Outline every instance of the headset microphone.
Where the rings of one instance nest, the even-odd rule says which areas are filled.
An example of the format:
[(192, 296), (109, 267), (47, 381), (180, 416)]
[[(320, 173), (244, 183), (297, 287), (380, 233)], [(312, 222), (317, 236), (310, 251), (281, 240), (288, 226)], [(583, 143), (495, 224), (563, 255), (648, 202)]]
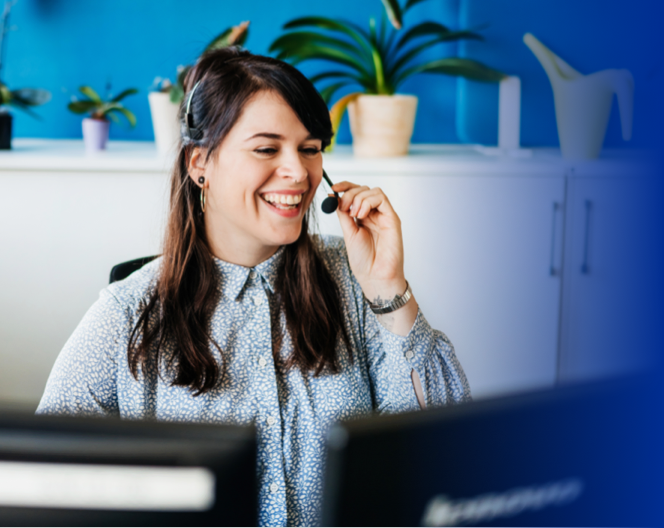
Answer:
[[(333, 191), (335, 196), (329, 196), (323, 201), (321, 206), (324, 213), (329, 214), (333, 213), (337, 209), (338, 205), (339, 196), (337, 192)], [(323, 171), (323, 176), (327, 183), (332, 189), (333, 184), (324, 170)]]

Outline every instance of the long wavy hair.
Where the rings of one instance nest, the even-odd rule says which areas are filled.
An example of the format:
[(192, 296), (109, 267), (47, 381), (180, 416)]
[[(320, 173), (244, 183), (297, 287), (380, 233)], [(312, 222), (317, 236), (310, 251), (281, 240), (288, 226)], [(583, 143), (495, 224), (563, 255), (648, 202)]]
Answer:
[[(173, 369), (173, 385), (189, 387), (194, 395), (200, 395), (214, 388), (223, 375), (223, 352), (211, 336), (210, 321), (218, 300), (218, 274), (206, 237), (204, 218), (200, 204), (200, 189), (188, 175), (188, 157), (194, 146), (206, 148), (208, 161), (239, 118), (246, 102), (257, 92), (267, 90), (276, 92), (287, 102), (313, 137), (321, 140), (323, 149), (329, 144), (333, 134), (328, 109), (318, 92), (302, 73), (287, 63), (234, 48), (225, 48), (204, 54), (190, 71), (185, 82), (186, 94), (180, 109), (182, 135), (171, 178), (170, 211), (164, 240), (161, 266), (154, 290), (147, 299), (129, 339), (128, 358), (130, 370), (136, 379), (152, 365), (162, 365), (162, 357), (166, 357), (165, 368)], [(327, 367), (333, 372), (338, 372), (338, 360), (335, 352), (337, 341), (341, 338), (350, 354), (350, 340), (345, 327), (341, 299), (337, 286), (325, 264), (308, 229), (311, 218), (309, 210), (304, 217), (299, 239), (285, 248), (284, 257), (278, 273), (277, 294), (281, 300), (293, 346), (293, 352), (286, 362), (286, 369), (295, 366), (318, 375)], [(184, 121), (188, 102), (194, 123)], [(222, 365), (214, 358), (212, 346), (221, 353)], [(166, 354), (167, 343), (172, 344), (172, 354)], [(195, 86), (194, 96), (188, 101)]]

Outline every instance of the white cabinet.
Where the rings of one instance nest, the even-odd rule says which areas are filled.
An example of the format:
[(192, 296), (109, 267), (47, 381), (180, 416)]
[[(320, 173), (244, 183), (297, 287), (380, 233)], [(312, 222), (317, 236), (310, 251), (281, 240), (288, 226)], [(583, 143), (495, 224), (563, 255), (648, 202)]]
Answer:
[(661, 347), (657, 335), (662, 322), (661, 298), (662, 290), (661, 267), (662, 229), (661, 186), (648, 167), (616, 167), (608, 173), (600, 173), (591, 166), (582, 166), (569, 171), (568, 178), (565, 260), (561, 317), (559, 377), (560, 382), (583, 380), (620, 374), (650, 364)]
[[(656, 241), (633, 235), (644, 222), (651, 222), (656, 194), (633, 176), (632, 161), (601, 160), (576, 167), (575, 177), (565, 175), (570, 168), (554, 149), (537, 149), (530, 158), (516, 159), (485, 156), (471, 146), (414, 146), (411, 156), (391, 159), (355, 159), (346, 147), (324, 157), (324, 165), (331, 179), (383, 187), (402, 220), (406, 258), (406, 275), (429, 323), (449, 336), (466, 371), (476, 398), (551, 385), (557, 381), (600, 375), (597, 365), (610, 365), (601, 355), (614, 348), (636, 350), (644, 328), (655, 328), (656, 322), (640, 309), (656, 265), (648, 255)], [(92, 158), (85, 156), (81, 141), (15, 140), (15, 151), (0, 153), (0, 400), (37, 404), (57, 353), (108, 280), (111, 265), (130, 259), (158, 253), (168, 198), (169, 161), (158, 156), (153, 144), (111, 142), (108, 151)], [(342, 235), (336, 216), (317, 211), (321, 232)], [(592, 202), (588, 244), (585, 240), (585, 201)], [(586, 255), (589, 273), (578, 272)], [(329, 191), (321, 185), (320, 197)]]

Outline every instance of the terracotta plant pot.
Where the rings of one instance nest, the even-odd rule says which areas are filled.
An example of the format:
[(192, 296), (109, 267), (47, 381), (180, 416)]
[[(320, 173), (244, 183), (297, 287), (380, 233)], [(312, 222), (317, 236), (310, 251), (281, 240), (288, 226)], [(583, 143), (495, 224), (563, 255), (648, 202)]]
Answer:
[(353, 137), (353, 150), (355, 155), (359, 157), (386, 157), (407, 155), (413, 131), (418, 100), (417, 96), (396, 94), (391, 96), (383, 95), (362, 95), (348, 105), (351, 132)]
[(148, 96), (156, 145), (158, 151), (162, 154), (166, 154), (174, 150), (180, 138), (180, 125), (178, 115), (179, 105), (171, 102), (169, 93), (160, 92), (150, 92)]
[(91, 152), (96, 152), (98, 151), (105, 150), (109, 135), (109, 121), (101, 119), (84, 118), (82, 122), (83, 138), (86, 151)]

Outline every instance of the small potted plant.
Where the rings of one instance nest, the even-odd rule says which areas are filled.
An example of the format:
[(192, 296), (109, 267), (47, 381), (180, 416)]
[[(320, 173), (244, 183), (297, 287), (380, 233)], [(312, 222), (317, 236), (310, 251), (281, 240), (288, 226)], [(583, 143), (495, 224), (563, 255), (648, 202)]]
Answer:
[(77, 114), (89, 114), (89, 117), (83, 119), (82, 126), (85, 149), (92, 152), (105, 149), (108, 140), (110, 121), (119, 122), (118, 114), (122, 114), (133, 128), (136, 123), (136, 117), (131, 111), (124, 107), (120, 101), (130, 95), (135, 94), (139, 91), (134, 88), (127, 89), (106, 101), (93, 89), (88, 86), (82, 86), (78, 89), (86, 98), (81, 100), (75, 98), (68, 105), (69, 110)]
[[(176, 82), (172, 83), (169, 79), (156, 78), (154, 84), (154, 90), (148, 94), (148, 98), (150, 107), (157, 150), (163, 154), (169, 152), (180, 138), (180, 128), (178, 114), (180, 104), (184, 95), (184, 80), (192, 65), (182, 66), (177, 67)], [(242, 46), (246, 40), (248, 33), (249, 20), (238, 25), (226, 29), (212, 40), (205, 48), (203, 52), (233, 45)]]
[[(14, 90), (10, 90), (4, 82), (0, 81), (0, 149), (11, 149), (12, 127), (13, 118), (11, 113), (7, 109), (8, 106), (20, 109), (30, 115), (38, 119), (40, 117), (32, 111), (31, 107), (42, 105), (51, 99), (51, 95), (49, 91), (41, 89), (29, 88), (23, 88)], [(0, 22), (0, 73), (4, 64), (2, 59), (3, 55), (2, 52), (5, 41), (5, 37), (9, 30), (9, 16), (15, 1), (5, 1), (3, 13)]]
[(354, 153), (359, 156), (391, 156), (407, 154), (413, 130), (418, 97), (396, 93), (398, 89), (407, 78), (420, 73), (430, 73), (460, 76), (478, 81), (499, 82), (505, 74), (476, 61), (455, 57), (445, 57), (426, 62), (413, 62), (422, 53), (438, 44), (467, 39), (483, 40), (482, 36), (471, 30), (452, 30), (437, 22), (430, 21), (422, 22), (407, 29), (402, 29), (404, 17), (411, 8), (425, 0), (408, 0), (402, 8), (397, 0), (382, 0), (385, 9), (380, 27), (371, 18), (368, 31), (354, 23), (321, 17), (306, 17), (293, 20), (284, 25), (284, 29), (292, 30), (276, 39), (270, 47), (270, 52), (277, 52), (277, 58), (290, 61), (294, 65), (307, 60), (321, 59), (343, 66), (312, 76), (310, 80), (319, 85), (320, 93), (329, 105), (336, 91), (351, 84), (362, 88), (339, 99), (330, 111), (335, 133), (348, 106)]

